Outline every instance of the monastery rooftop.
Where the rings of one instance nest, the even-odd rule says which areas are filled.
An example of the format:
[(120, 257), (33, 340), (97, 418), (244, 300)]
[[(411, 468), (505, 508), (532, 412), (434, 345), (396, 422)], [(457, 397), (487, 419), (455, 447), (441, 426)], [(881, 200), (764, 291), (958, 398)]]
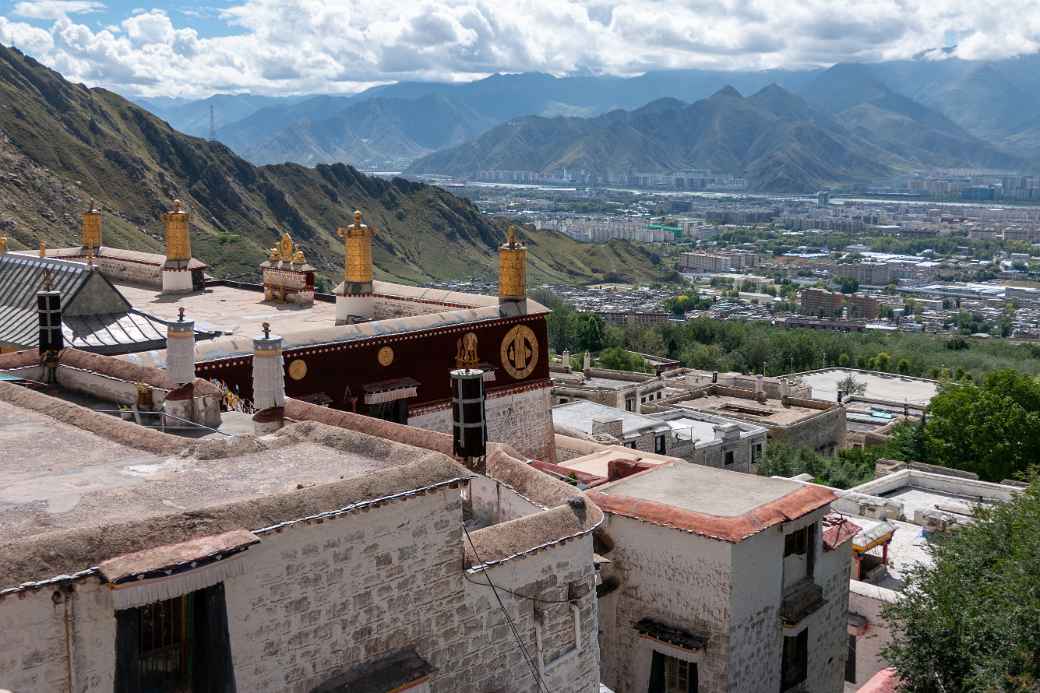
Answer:
[(815, 398), (836, 402), (839, 382), (851, 375), (859, 382), (866, 385), (866, 389), (861, 398), (900, 403), (907, 402), (912, 405), (927, 405), (938, 392), (938, 383), (932, 380), (879, 372), (848, 369), (832, 368), (795, 374), (803, 383), (811, 386)]
[(690, 409), (765, 425), (788, 426), (819, 414), (821, 410), (792, 404), (785, 407), (779, 399), (767, 399), (764, 403), (752, 399), (727, 395), (707, 395), (702, 397), (680, 401), (670, 406), (682, 409)]
[(263, 292), (221, 285), (208, 286), (204, 291), (187, 294), (163, 295), (154, 288), (117, 284), (119, 290), (135, 308), (170, 321), (176, 320), (179, 308), (184, 307), (186, 318), (195, 321), (196, 329), (222, 332), (228, 335), (244, 335), (250, 337), (261, 332), (261, 323), (268, 322), (286, 333), (328, 327), (335, 324), (335, 304), (316, 301), (311, 307), (288, 303), (265, 302)]
[(827, 488), (806, 486), (798, 482), (747, 474), (738, 474), (706, 466), (677, 462), (656, 467), (595, 488), (588, 494), (605, 512), (633, 518), (735, 543), (769, 527), (827, 506), (837, 496)]

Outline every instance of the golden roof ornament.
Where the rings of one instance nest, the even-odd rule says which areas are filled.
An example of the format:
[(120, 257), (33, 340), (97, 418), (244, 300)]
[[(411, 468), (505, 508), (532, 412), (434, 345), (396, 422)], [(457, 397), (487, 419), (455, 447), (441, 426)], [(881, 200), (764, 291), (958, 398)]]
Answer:
[(511, 225), (507, 230), (505, 243), (499, 248), (499, 296), (500, 302), (523, 302), (526, 298), (526, 248), (518, 239), (516, 227)]
[(189, 215), (184, 210), (182, 200), (174, 199), (173, 210), (162, 215), (165, 228), (166, 261), (181, 261), (188, 262), (191, 258), (190, 231), (190, 224)]
[(39, 257), (44, 258), (46, 257), (46, 242), (42, 238), (39, 242)]
[(294, 264), (305, 264), (306, 262), (304, 254), (302, 250), (292, 239), (289, 233), (285, 231), (279, 240), (278, 244), (270, 249), (268, 260), (271, 262), (286, 262)]
[(463, 369), (474, 369), (479, 366), (478, 345), (478, 336), (473, 332), (468, 332), (457, 340), (456, 368)]
[(0, 255), (7, 254), (7, 246), (8, 240), (7, 236), (0, 236)]
[(354, 225), (337, 229), (337, 235), (344, 239), (345, 263), (344, 279), (347, 284), (370, 284), (373, 279), (373, 268), (371, 240), (375, 231), (370, 227), (362, 223), (362, 214), (360, 210), (356, 210), (354, 214)]

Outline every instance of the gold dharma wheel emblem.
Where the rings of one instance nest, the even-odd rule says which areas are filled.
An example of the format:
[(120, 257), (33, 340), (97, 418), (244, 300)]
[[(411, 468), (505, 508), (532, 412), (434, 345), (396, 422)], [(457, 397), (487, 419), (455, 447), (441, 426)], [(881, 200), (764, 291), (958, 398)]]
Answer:
[(306, 376), (308, 369), (307, 363), (301, 359), (296, 359), (289, 363), (288, 372), (290, 378), (294, 380), (301, 380)]
[(503, 339), (501, 346), (501, 362), (503, 367), (512, 378), (519, 380), (525, 379), (533, 372), (538, 361), (539, 349), (537, 337), (533, 331), (525, 325), (519, 325), (510, 330)]
[(395, 356), (392, 347), (388, 346), (384, 346), (377, 352), (377, 358), (380, 365), (385, 367), (392, 364)]

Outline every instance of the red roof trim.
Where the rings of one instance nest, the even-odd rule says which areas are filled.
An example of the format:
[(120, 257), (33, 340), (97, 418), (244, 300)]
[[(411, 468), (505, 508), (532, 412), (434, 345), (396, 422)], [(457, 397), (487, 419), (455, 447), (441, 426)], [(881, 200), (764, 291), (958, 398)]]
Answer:
[(838, 497), (833, 492), (819, 487), (803, 487), (777, 500), (761, 505), (742, 515), (730, 517), (725, 517), (681, 509), (667, 504), (589, 490), (586, 495), (604, 511), (611, 514), (642, 520), (654, 524), (694, 533), (699, 535), (732, 543), (737, 543), (772, 526), (797, 518), (826, 506)]

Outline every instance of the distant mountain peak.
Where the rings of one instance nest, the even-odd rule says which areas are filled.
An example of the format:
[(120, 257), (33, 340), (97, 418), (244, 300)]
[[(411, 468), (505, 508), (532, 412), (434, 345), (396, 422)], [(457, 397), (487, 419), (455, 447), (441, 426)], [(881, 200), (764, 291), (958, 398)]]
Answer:
[(736, 98), (743, 98), (742, 94), (737, 89), (730, 85), (726, 85), (721, 89), (714, 93), (711, 98), (723, 97)]

